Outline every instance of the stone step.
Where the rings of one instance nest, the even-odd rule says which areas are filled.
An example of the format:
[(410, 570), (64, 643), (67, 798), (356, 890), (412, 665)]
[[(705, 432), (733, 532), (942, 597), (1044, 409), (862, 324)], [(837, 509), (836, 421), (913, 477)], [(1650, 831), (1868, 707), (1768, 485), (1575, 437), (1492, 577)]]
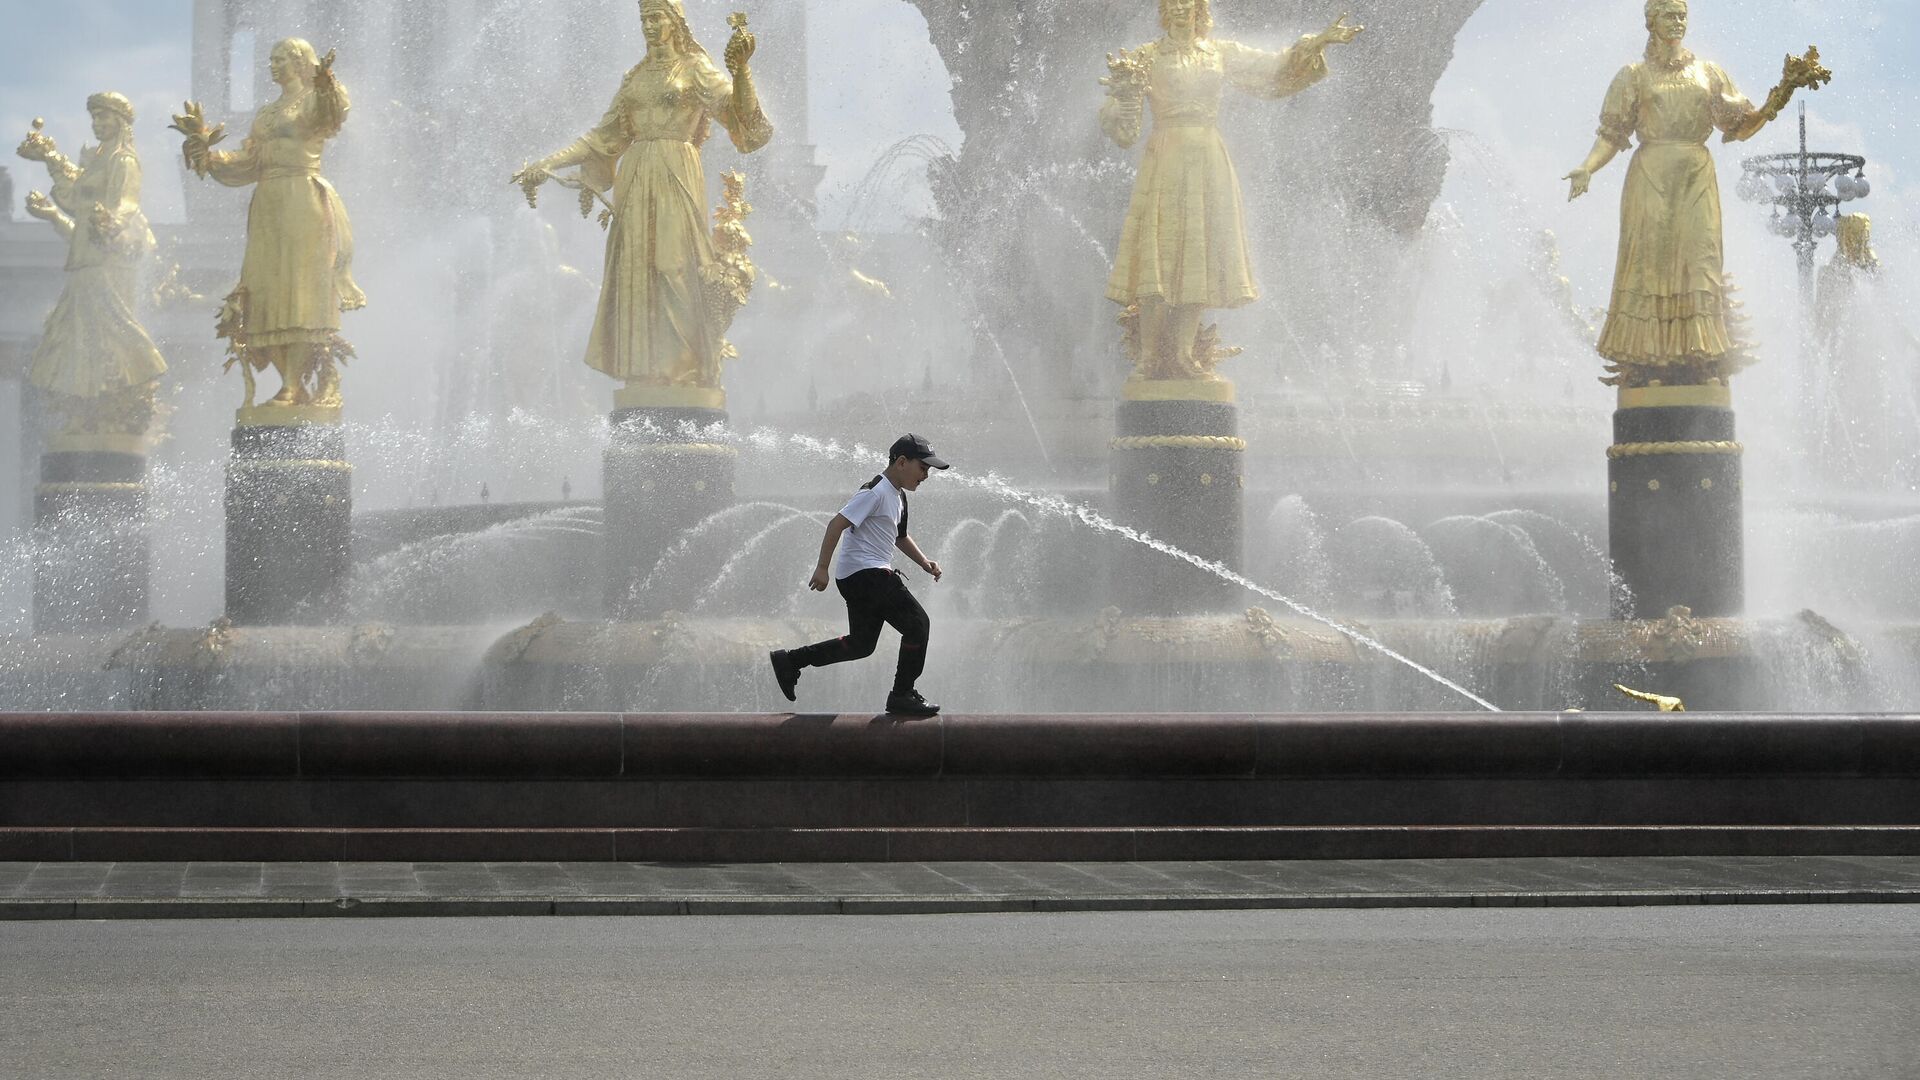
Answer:
[(1574, 714), (947, 716), (919, 722), (884, 716), (391, 713), (0, 714), (0, 859), (493, 860), (504, 859), (798, 861), (1431, 858), (1468, 856), (1920, 853), (1920, 719), (1894, 716)]
[(653, 862), (676, 863), (877, 862), (1079, 862), (1729, 856), (1920, 856), (1920, 826), (1527, 826), (1347, 827), (996, 828), (649, 829), (117, 828), (0, 827), (0, 862)]

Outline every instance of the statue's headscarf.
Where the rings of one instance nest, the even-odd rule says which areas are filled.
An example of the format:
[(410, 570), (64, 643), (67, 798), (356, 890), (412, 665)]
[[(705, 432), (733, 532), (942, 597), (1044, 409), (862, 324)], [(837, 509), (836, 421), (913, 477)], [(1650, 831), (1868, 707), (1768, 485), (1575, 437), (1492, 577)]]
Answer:
[(134, 109), (129, 99), (120, 93), (111, 91), (103, 91), (89, 96), (86, 105), (88, 112), (106, 112), (119, 117), (130, 129), (135, 119)]
[[(676, 72), (681, 64), (696, 60), (712, 67), (711, 58), (693, 35), (687, 22), (681, 0), (640, 0), (640, 11), (643, 16), (650, 11), (660, 11), (668, 15), (672, 25), (671, 33), (674, 38), (674, 48), (678, 56), (675, 66)], [(696, 146), (703, 146), (711, 134), (711, 116), (703, 115), (691, 141)]]
[(311, 81), (313, 72), (319, 65), (319, 57), (313, 45), (305, 39), (290, 37), (277, 42), (275, 46), (276, 50), (286, 48), (302, 66), (296, 70), (303, 81)]
[(676, 50), (683, 56), (706, 56), (705, 50), (699, 45), (689, 27), (681, 0), (640, 0), (640, 9), (643, 15), (649, 11), (661, 11), (668, 15), (673, 25), (672, 33)]

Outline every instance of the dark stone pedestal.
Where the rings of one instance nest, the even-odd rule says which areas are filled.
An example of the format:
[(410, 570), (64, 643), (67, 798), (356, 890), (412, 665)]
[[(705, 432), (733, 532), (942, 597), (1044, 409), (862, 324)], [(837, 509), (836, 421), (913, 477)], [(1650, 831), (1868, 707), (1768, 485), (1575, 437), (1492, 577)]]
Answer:
[(41, 480), (35, 491), (34, 582), (33, 609), (35, 630), (46, 632), (123, 628), (143, 624), (148, 619), (149, 569), (146, 473), (147, 458), (143, 452), (50, 449), (41, 456)]
[(344, 430), (335, 422), (278, 426), (237, 426), (233, 432), (226, 493), (226, 614), (236, 624), (323, 624), (343, 618), (345, 593), (351, 562), (352, 471), (346, 459)]
[[(1183, 400), (1153, 401), (1125, 400), (1117, 405), (1111, 481), (1115, 514), (1119, 521), (1190, 553), (1237, 570), (1243, 566), (1243, 501), (1245, 444), (1237, 437), (1237, 407), (1230, 402)], [(1111, 592), (1125, 611), (1147, 614), (1184, 614), (1247, 607), (1244, 589), (1175, 557), (1129, 543), (1115, 560)]]
[[(1615, 444), (1609, 450), (1610, 554), (1627, 594), (1616, 598), (1614, 615), (1620, 618), (1663, 618), (1675, 606), (1689, 607), (1695, 617), (1739, 615), (1744, 606), (1744, 579), (1741, 448), (1735, 440), (1734, 414), (1722, 391), (1704, 396), (1690, 386), (1623, 392), (1622, 407), (1614, 415)], [(1693, 402), (1717, 398), (1717, 403), (1637, 405), (1633, 403), (1664, 398)]]
[(612, 415), (612, 438), (604, 457), (604, 538), (608, 614), (620, 620), (644, 615), (645, 598), (638, 587), (681, 533), (733, 503), (736, 451), (725, 444), (701, 441), (699, 435), (685, 432), (688, 424), (704, 427), (727, 422), (727, 412), (718, 408), (653, 406), (617, 409)]

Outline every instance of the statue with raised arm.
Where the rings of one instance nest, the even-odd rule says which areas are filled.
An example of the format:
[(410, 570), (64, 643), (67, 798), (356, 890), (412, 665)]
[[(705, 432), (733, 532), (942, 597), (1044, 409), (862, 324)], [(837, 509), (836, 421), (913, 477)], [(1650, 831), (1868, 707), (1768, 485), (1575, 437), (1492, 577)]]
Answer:
[[(695, 403), (719, 407), (721, 365), (729, 350), (722, 335), (752, 282), (752, 266), (745, 258), (746, 233), (738, 222), (747, 210), (739, 177), (729, 178), (726, 200), (710, 235), (703, 203), (706, 186), (700, 150), (718, 122), (742, 152), (758, 151), (774, 133), (759, 100), (748, 63), (757, 46), (744, 15), (735, 13), (722, 71), (692, 36), (680, 0), (640, 0), (639, 9), (647, 56), (625, 76), (601, 122), (566, 148), (522, 168), (512, 179), (534, 203), (539, 186), (550, 179), (580, 189), (583, 214), (599, 204), (608, 233), (601, 290), (585, 358), (588, 366), (626, 383), (617, 400), (624, 406)], [(555, 171), (578, 166), (578, 176), (557, 177)]]
[(1341, 18), (1276, 54), (1214, 37), (1209, 0), (1158, 0), (1163, 39), (1109, 57), (1108, 95), (1100, 114), (1103, 132), (1124, 149), (1138, 141), (1149, 110), (1152, 124), (1108, 286), (1108, 298), (1121, 305), (1137, 380), (1213, 380), (1216, 363), (1237, 351), (1218, 347), (1213, 329), (1200, 326), (1206, 310), (1241, 307), (1258, 297), (1247, 250), (1246, 229), (1239, 183), (1216, 122), (1227, 86), (1259, 98), (1278, 99), (1300, 92), (1327, 76), (1326, 47), (1350, 42), (1365, 29)]
[(266, 405), (269, 410), (309, 406), (319, 410), (337, 410), (341, 403), (339, 366), (354, 354), (340, 333), (341, 312), (365, 307), (366, 298), (350, 274), (353, 245), (350, 223), (341, 197), (320, 172), (325, 142), (340, 133), (350, 107), (347, 92), (333, 74), (334, 53), (319, 57), (310, 43), (293, 37), (276, 43), (270, 55), (270, 72), (282, 95), (259, 110), (238, 151), (214, 150), (224, 136), (221, 126), (208, 127), (199, 103), (188, 103), (172, 125), (183, 134), (185, 162), (195, 173), (231, 187), (253, 186), (241, 279), (223, 305), (216, 333), (229, 342), (229, 367), (239, 365), (246, 381), (246, 409), (254, 409), (256, 371), (275, 368), (283, 384)]
[(96, 145), (83, 151), (77, 163), (60, 152), (38, 119), (17, 151), (21, 157), (45, 164), (52, 180), (51, 196), (33, 190), (26, 198), (27, 213), (50, 224), (69, 241), (66, 283), (31, 360), (26, 379), (50, 396), (67, 421), (67, 434), (145, 436), (152, 424), (156, 382), (168, 367), (136, 316), (135, 306), (141, 266), (156, 244), (140, 206), (142, 175), (132, 136), (134, 109), (125, 95), (103, 91), (87, 99)]
[(1607, 384), (1628, 387), (1722, 383), (1747, 362), (1728, 327), (1730, 283), (1723, 264), (1722, 217), (1716, 168), (1705, 143), (1716, 128), (1728, 142), (1747, 140), (1778, 116), (1797, 88), (1817, 88), (1832, 78), (1813, 48), (1803, 57), (1788, 56), (1781, 82), (1758, 108), (1746, 100), (1721, 66), (1698, 57), (1684, 46), (1689, 14), (1687, 0), (1647, 0), (1644, 11), (1649, 37), (1643, 61), (1623, 67), (1606, 93), (1597, 140), (1585, 161), (1569, 175), (1571, 201), (1587, 192), (1593, 175), (1638, 140), (1624, 183), (1617, 264), (1608, 315), (1596, 348), (1607, 362)]

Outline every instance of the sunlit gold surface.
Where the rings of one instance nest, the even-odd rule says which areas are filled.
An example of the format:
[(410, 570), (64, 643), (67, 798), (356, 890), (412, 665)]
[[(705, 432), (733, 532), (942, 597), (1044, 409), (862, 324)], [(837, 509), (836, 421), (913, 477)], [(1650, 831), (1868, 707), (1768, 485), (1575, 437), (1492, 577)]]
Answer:
[(277, 405), (270, 404), (244, 407), (236, 411), (236, 422), (242, 427), (266, 427), (320, 425), (336, 425), (342, 421), (342, 409), (338, 406), (306, 405)]
[(1608, 447), (1607, 456), (1614, 459), (1630, 457), (1672, 455), (1739, 455), (1745, 451), (1742, 443), (1731, 441), (1675, 441), (1617, 444)]
[(1210, 376), (1219, 362), (1239, 350), (1222, 349), (1212, 328), (1201, 326), (1206, 310), (1244, 306), (1258, 297), (1247, 250), (1245, 217), (1238, 180), (1216, 122), (1227, 86), (1259, 98), (1281, 98), (1300, 92), (1327, 76), (1326, 47), (1351, 41), (1363, 29), (1341, 20), (1280, 52), (1266, 52), (1212, 36), (1212, 16), (1206, 0), (1161, 0), (1162, 39), (1109, 57), (1108, 95), (1099, 116), (1103, 132), (1124, 149), (1139, 140), (1149, 110), (1153, 120), (1106, 295), (1123, 306), (1128, 350), (1138, 379), (1191, 380)]
[(743, 222), (754, 210), (745, 197), (745, 175), (738, 172), (729, 172), (722, 175), (722, 201), (714, 212), (712, 235), (713, 261), (702, 268), (703, 291), (706, 302), (706, 316), (711, 336), (719, 341), (718, 350), (709, 357), (711, 369), (702, 373), (701, 386), (719, 386), (724, 361), (737, 357), (737, 350), (724, 337), (738, 312), (746, 305), (757, 276), (757, 270), (748, 253), (753, 241)]
[(1122, 399), (1129, 401), (1198, 401), (1230, 403), (1236, 399), (1235, 387), (1231, 382), (1217, 377), (1206, 379), (1157, 379), (1136, 371), (1122, 386)]
[(15, 151), (24, 160), (43, 162), (55, 184), (65, 183), (70, 184), (78, 180), (82, 170), (80, 166), (58, 150), (56, 142), (44, 132), (45, 120), (37, 117), (30, 123), (30, 130)]
[(146, 488), (146, 484), (138, 482), (68, 482), (47, 482), (36, 485), (36, 493), (48, 494), (77, 493), (89, 492), (125, 494), (143, 492)]
[(29, 214), (52, 225), (69, 243), (65, 284), (27, 368), (27, 381), (48, 395), (64, 418), (67, 434), (142, 437), (155, 425), (154, 383), (168, 368), (137, 316), (134, 304), (142, 266), (154, 248), (155, 240), (140, 206), (142, 173), (132, 134), (133, 108), (123, 95), (104, 91), (87, 99), (98, 145), (87, 148), (77, 163), (61, 153), (38, 119), (17, 150), (21, 157), (44, 164), (53, 182), (50, 196), (34, 190), (25, 199)]
[(200, 104), (188, 102), (172, 126), (184, 135), (183, 156), (191, 171), (230, 187), (254, 186), (248, 217), (247, 244), (239, 281), (225, 301), (215, 332), (228, 341), (229, 367), (240, 366), (245, 382), (244, 413), (255, 405), (254, 372), (274, 367), (283, 384), (268, 404), (272, 408), (303, 406), (337, 407), (341, 404), (339, 367), (354, 354), (339, 332), (341, 312), (363, 307), (367, 299), (350, 274), (354, 239), (341, 197), (320, 173), (325, 142), (341, 133), (350, 105), (346, 90), (333, 76), (334, 53), (319, 58), (307, 41), (289, 38), (275, 45), (269, 66), (282, 96), (259, 110), (241, 147), (233, 152), (212, 149), (224, 137), (221, 127), (207, 127)]
[(1202, 435), (1119, 436), (1111, 441), (1112, 448), (1124, 450), (1145, 449), (1184, 449), (1223, 450), (1241, 452), (1248, 448), (1245, 440), (1231, 436)]
[(1618, 407), (1622, 409), (1660, 407), (1731, 407), (1731, 389), (1723, 383), (1710, 383), (1670, 386), (1620, 387), (1617, 392)]
[(1803, 56), (1798, 57), (1788, 54), (1784, 59), (1781, 79), (1770, 92), (1747, 127), (1726, 133), (1725, 140), (1731, 142), (1748, 138), (1780, 115), (1797, 89), (1817, 90), (1832, 80), (1832, 72), (1821, 64), (1818, 48), (1812, 45)]
[(694, 386), (665, 386), (642, 384), (630, 384), (614, 392), (615, 406), (620, 409), (637, 408), (690, 408), (725, 409), (726, 395), (723, 389)]
[(1661, 713), (1687, 711), (1681, 698), (1636, 690), (1615, 682), (1613, 688), (1625, 696), (1633, 699), (1655, 705)]
[(145, 435), (133, 435), (117, 433), (63, 433), (49, 437), (46, 448), (49, 453), (117, 453), (135, 455), (145, 455), (150, 448), (150, 438)]
[(1728, 325), (1729, 287), (1722, 254), (1722, 214), (1717, 173), (1706, 142), (1716, 128), (1731, 142), (1756, 135), (1800, 86), (1816, 86), (1830, 78), (1812, 49), (1805, 59), (1789, 58), (1784, 81), (1758, 110), (1742, 95), (1724, 69), (1684, 48), (1689, 6), (1679, 0), (1651, 0), (1645, 8), (1649, 38), (1643, 61), (1624, 66), (1608, 89), (1602, 107), (1598, 136), (1587, 158), (1569, 175), (1571, 200), (1587, 192), (1592, 176), (1637, 141), (1622, 193), (1621, 230), (1609, 314), (1596, 348), (1607, 363), (1607, 384), (1629, 387), (1721, 381), (1750, 362)]
[(730, 181), (710, 237), (701, 200), (706, 189), (700, 150), (718, 121), (741, 152), (756, 152), (772, 138), (772, 127), (761, 107), (748, 64), (758, 46), (743, 14), (728, 19), (734, 30), (724, 53), (724, 74), (692, 36), (678, 0), (643, 0), (640, 17), (649, 42), (646, 58), (626, 75), (600, 123), (575, 143), (519, 171), (513, 178), (533, 202), (538, 187), (560, 169), (578, 166), (578, 184), (595, 198), (610, 192), (605, 223), (609, 227), (600, 300), (586, 353), (587, 365), (628, 384), (615, 398), (620, 407), (663, 402), (640, 399), (639, 389), (719, 391), (721, 366), (729, 351), (723, 333), (754, 279), (745, 251), (750, 241), (740, 221), (749, 211), (739, 181)]
[(297, 470), (302, 471), (352, 472), (354, 467), (350, 463), (331, 459), (238, 459), (230, 462), (229, 467), (236, 470), (279, 471)]
[(1843, 363), (1872, 346), (1866, 344), (1863, 328), (1855, 323), (1862, 318), (1872, 320), (1877, 313), (1859, 303), (1861, 286), (1880, 275), (1881, 263), (1872, 245), (1871, 220), (1866, 214), (1848, 214), (1838, 220), (1836, 254), (1819, 272), (1815, 320), (1816, 338), (1832, 362)]

